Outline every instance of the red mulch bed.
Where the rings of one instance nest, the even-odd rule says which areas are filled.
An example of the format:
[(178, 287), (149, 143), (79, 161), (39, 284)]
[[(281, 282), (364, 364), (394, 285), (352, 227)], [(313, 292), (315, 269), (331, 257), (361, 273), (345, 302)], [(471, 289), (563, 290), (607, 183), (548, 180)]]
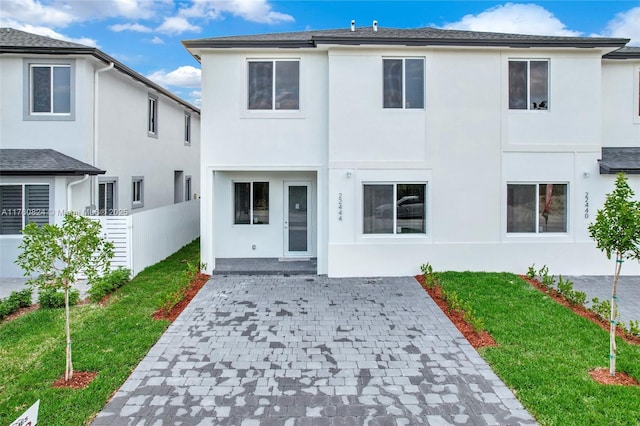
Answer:
[[(523, 275), (518, 276), (541, 292), (550, 296), (554, 301), (567, 307), (577, 314), (591, 321), (602, 328), (606, 331), (609, 331), (610, 324), (608, 320), (604, 320), (600, 318), (592, 311), (581, 305), (574, 305), (567, 301), (561, 294), (554, 290), (549, 291), (538, 281)], [(616, 335), (630, 344), (640, 345), (640, 337), (626, 333), (622, 328), (617, 327), (616, 331)]]
[(616, 372), (614, 376), (610, 376), (608, 368), (596, 368), (596, 369), (589, 371), (590, 376), (599, 383), (603, 384), (612, 385), (635, 386), (640, 386), (640, 383), (634, 378), (623, 372)]
[(7, 321), (7, 322), (15, 319), (27, 313), (37, 310), (40, 306), (37, 304), (33, 304), (33, 305), (26, 307), (20, 308), (15, 312), (9, 315), (3, 320), (1, 321)]
[(182, 299), (168, 312), (162, 309), (157, 310), (153, 315), (153, 319), (158, 320), (168, 320), (172, 323), (185, 308), (209, 279), (210, 275), (198, 273), (187, 288)]
[(91, 383), (98, 373), (94, 372), (74, 371), (73, 375), (69, 381), (65, 381), (64, 376), (55, 381), (51, 387), (55, 388), (84, 389)]
[(457, 311), (451, 311), (443, 297), (440, 286), (436, 286), (432, 288), (426, 286), (424, 276), (422, 275), (416, 275), (415, 278), (427, 292), (440, 308), (475, 349), (483, 347), (497, 346), (497, 344), (488, 332), (484, 331), (478, 333), (464, 320), (462, 314)]

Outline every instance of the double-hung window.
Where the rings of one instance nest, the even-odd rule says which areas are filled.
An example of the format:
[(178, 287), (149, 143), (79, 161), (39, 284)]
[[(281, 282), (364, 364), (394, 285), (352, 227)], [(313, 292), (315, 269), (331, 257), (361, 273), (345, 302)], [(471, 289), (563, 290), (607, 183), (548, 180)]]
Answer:
[(132, 177), (132, 209), (139, 208), (144, 206), (144, 177)]
[(364, 184), (363, 189), (364, 206), (363, 211), (363, 234), (426, 234), (426, 210), (425, 205), (426, 183), (391, 183), (389, 184)]
[(562, 233), (567, 232), (568, 208), (568, 185), (561, 183), (513, 183), (507, 185), (507, 233)]
[(29, 223), (33, 222), (40, 226), (49, 223), (49, 185), (4, 185), (0, 186), (0, 235), (15, 235), (20, 234), (22, 229)]
[(147, 126), (148, 136), (157, 137), (158, 129), (158, 98), (154, 95), (149, 95), (148, 100), (148, 111)]
[(547, 110), (549, 107), (549, 60), (523, 60), (509, 60), (509, 109), (520, 110)]
[(248, 110), (300, 110), (300, 60), (252, 60), (248, 62)]
[(72, 65), (68, 63), (28, 63), (28, 109), (26, 110), (28, 119), (48, 119), (59, 120), (72, 119), (73, 109)]
[(425, 87), (424, 66), (424, 59), (420, 58), (389, 58), (383, 60), (383, 108), (420, 109), (424, 108)]
[(269, 224), (269, 182), (234, 182), (234, 224)]

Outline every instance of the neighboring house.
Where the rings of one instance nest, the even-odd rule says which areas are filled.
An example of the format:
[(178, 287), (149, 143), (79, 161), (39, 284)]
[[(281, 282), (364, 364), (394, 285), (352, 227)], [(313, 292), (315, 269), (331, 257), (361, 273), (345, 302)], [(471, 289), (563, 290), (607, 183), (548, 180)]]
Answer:
[[(260, 257), (317, 257), (318, 273), (336, 276), (414, 275), (422, 263), (430, 262), (436, 270), (502, 270), (524, 273), (531, 264), (548, 265), (553, 274), (612, 274), (613, 266), (589, 239), (587, 227), (613, 187), (615, 170), (640, 173), (640, 116), (639, 93), (640, 51), (625, 47), (627, 39), (535, 36), (429, 29), (380, 29), (376, 27), (210, 38), (182, 42), (202, 66), (201, 245), (203, 262), (215, 270), (216, 259)], [(639, 274), (639, 266), (630, 261), (623, 272)], [(640, 194), (640, 179), (630, 174), (632, 187)]]
[(0, 28), (0, 212), (0, 277), (18, 277), (23, 275), (14, 263), (21, 239), (20, 231), (27, 222), (60, 223), (64, 212), (69, 210), (90, 215), (128, 215), (197, 198), (199, 194), (199, 145), (200, 113), (198, 109), (97, 49), (7, 28)]

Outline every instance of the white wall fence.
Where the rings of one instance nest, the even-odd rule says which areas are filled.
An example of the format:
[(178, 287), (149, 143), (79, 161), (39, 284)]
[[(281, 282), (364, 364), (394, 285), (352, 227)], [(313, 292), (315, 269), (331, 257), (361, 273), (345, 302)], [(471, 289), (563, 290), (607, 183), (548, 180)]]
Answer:
[(140, 212), (127, 216), (94, 216), (90, 218), (101, 222), (103, 236), (114, 243), (115, 248), (112, 263), (112, 267), (122, 266), (131, 270), (134, 277), (145, 268), (162, 260), (199, 236), (199, 224), (200, 200), (193, 200), (186, 202), (180, 203)]

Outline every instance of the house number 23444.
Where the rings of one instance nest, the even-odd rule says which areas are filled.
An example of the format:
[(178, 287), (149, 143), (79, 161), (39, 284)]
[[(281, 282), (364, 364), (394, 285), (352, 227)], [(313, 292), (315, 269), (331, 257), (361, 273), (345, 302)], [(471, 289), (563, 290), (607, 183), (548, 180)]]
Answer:
[(587, 192), (585, 192), (584, 199), (584, 215), (585, 219), (588, 219), (589, 217), (589, 193)]

